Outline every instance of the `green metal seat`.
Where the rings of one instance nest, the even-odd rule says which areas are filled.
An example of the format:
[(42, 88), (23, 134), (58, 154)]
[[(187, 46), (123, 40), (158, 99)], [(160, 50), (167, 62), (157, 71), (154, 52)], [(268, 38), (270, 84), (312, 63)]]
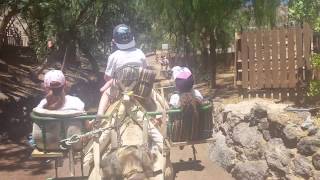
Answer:
[[(40, 127), (42, 136), (41, 138), (42, 140), (43, 148), (39, 148), (39, 150), (47, 153), (53, 151), (53, 152), (60, 151), (57, 149), (49, 149), (47, 148), (48, 144), (47, 140), (48, 124), (52, 123), (57, 124), (62, 128), (58, 128), (61, 130), (59, 140), (65, 139), (69, 137), (67, 137), (66, 128), (67, 124), (71, 122), (83, 122), (87, 120), (95, 119), (96, 115), (85, 115), (77, 116), (71, 117), (73, 116), (65, 116), (57, 115), (54, 117), (50, 115), (46, 116), (41, 115), (41, 116), (34, 112), (32, 112), (30, 116), (31, 116), (32, 121)], [(82, 133), (86, 131), (84, 127), (82, 125), (81, 131)]]
[[(212, 141), (211, 136), (212, 138), (212, 131), (213, 127), (212, 118), (212, 111), (213, 107), (211, 103), (206, 103), (200, 106), (200, 121), (202, 121), (201, 127), (198, 128), (200, 128), (200, 132), (199, 139), (195, 140), (180, 140), (174, 136), (176, 132), (175, 131), (177, 130), (174, 126), (176, 122), (182, 121), (181, 116), (182, 110), (178, 108), (173, 109), (169, 109), (166, 113), (168, 114), (167, 131), (165, 137), (170, 142), (170, 146), (178, 146), (196, 144), (210, 142)], [(146, 115), (149, 116), (153, 116), (160, 115), (163, 113), (161, 112), (147, 112)]]
[[(48, 129), (47, 125), (50, 123), (57, 123), (61, 128), (60, 136), (60, 140), (67, 138), (67, 132), (66, 134), (65, 129), (66, 124), (70, 122), (77, 121), (82, 122), (88, 120), (94, 119), (97, 117), (94, 115), (87, 115), (73, 116), (75, 117), (69, 116), (56, 115), (52, 117), (51, 115), (46, 116), (40, 115), (34, 112), (30, 115), (33, 122), (37, 124), (41, 129), (41, 130), (43, 149), (35, 149), (32, 153), (32, 158), (39, 158), (54, 159), (55, 174), (55, 178), (48, 178), (58, 180), (67, 179), (88, 179), (83, 173), (83, 152), (79, 151), (81, 162), (81, 176), (75, 177), (75, 162), (74, 158), (76, 153), (71, 147), (68, 152), (69, 162), (69, 168), (71, 177), (58, 177), (58, 167), (59, 161), (62, 161), (64, 152), (59, 149), (53, 150), (47, 149), (48, 144), (46, 136)], [(86, 131), (82, 126), (82, 133)], [(58, 143), (60, 142), (55, 142)]]

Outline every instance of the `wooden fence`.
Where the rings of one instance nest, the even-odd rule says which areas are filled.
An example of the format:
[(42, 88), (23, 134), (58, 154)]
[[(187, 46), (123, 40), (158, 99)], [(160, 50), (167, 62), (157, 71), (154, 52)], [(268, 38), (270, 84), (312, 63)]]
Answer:
[(310, 59), (312, 48), (313, 36), (313, 32), (308, 24), (304, 24), (303, 27), (280, 28), (271, 30), (260, 30), (244, 32), (236, 36), (236, 47), (235, 58), (236, 66), (235, 85), (237, 85), (244, 89), (254, 90), (287, 88), (297, 88), (298, 82), (305, 80), (305, 74), (306, 70), (311, 69), (310, 64)]

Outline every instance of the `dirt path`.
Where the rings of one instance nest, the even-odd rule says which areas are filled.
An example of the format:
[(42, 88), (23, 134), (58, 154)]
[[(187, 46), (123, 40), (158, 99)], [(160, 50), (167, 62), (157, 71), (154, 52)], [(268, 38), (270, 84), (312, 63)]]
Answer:
[[(54, 161), (46, 159), (32, 158), (30, 156), (31, 152), (31, 148), (27, 144), (27, 143), (22, 141), (18, 143), (10, 142), (6, 144), (1, 144), (0, 149), (0, 180), (46, 180), (47, 178), (54, 177), (55, 173), (54, 166)], [(68, 166), (68, 159), (64, 158), (63, 162), (63, 166), (58, 168), (58, 176), (61, 177), (70, 176)], [(76, 171), (76, 175), (78, 176), (80, 175), (80, 171)], [(81, 166), (78, 162), (76, 166)], [(80, 170), (78, 167), (75, 169)]]
[(188, 146), (181, 150), (178, 148), (173, 148), (171, 152), (171, 158), (176, 175), (176, 180), (195, 180), (200, 178), (202, 180), (214, 180), (212, 179), (221, 180), (234, 180), (226, 171), (209, 160), (208, 151), (208, 144), (200, 144), (195, 146), (197, 151), (197, 161), (190, 161), (193, 156), (191, 146)]

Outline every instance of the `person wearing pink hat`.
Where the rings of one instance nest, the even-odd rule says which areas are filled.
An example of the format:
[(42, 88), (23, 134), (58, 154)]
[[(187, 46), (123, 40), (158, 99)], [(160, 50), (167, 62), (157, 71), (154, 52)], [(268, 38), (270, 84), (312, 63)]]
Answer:
[(175, 108), (181, 107), (180, 96), (190, 95), (200, 101), (204, 100), (201, 94), (198, 90), (193, 89), (194, 80), (192, 74), (190, 70), (186, 67), (185, 67), (176, 66), (172, 68), (172, 77), (175, 82), (176, 90), (177, 88), (178, 93), (174, 94), (170, 97), (169, 105), (170, 105)]
[[(49, 116), (58, 114), (61, 115), (72, 115), (76, 116), (85, 113), (84, 106), (85, 106), (84, 102), (80, 100), (80, 98), (74, 96), (66, 95), (65, 89), (66, 85), (66, 79), (62, 71), (58, 70), (49, 70), (44, 76), (44, 80), (43, 84), (46, 95), (40, 102), (33, 110), (35, 112), (43, 116)], [(89, 121), (81, 122), (73, 122), (65, 127), (67, 128), (66, 132), (68, 137), (75, 133), (80, 132), (83, 126), (90, 130), (93, 124), (93, 120)], [(32, 147), (36, 146), (35, 142), (41, 142), (42, 134), (41, 136), (42, 129), (37, 123), (33, 123), (32, 136), (29, 136), (29, 142)], [(54, 149), (57, 146), (55, 141), (59, 139), (60, 135), (60, 126), (53, 123), (47, 131), (50, 135), (52, 141), (50, 147)], [(79, 147), (82, 145), (79, 143), (74, 147)], [(71, 127), (69, 130), (69, 125)]]
[[(171, 95), (169, 105), (174, 108), (181, 108), (181, 120), (176, 122), (177, 129), (180, 129), (179, 137), (174, 137), (182, 141), (195, 140), (199, 135), (198, 126), (201, 120), (200, 117), (200, 106), (202, 103), (203, 98), (201, 94), (198, 90), (193, 89), (194, 80), (191, 71), (186, 67), (176, 66), (172, 68), (172, 76), (175, 82), (176, 90), (177, 88), (178, 93)], [(180, 149), (183, 149), (184, 146), (180, 146)]]
[(38, 109), (36, 108), (51, 110), (73, 110), (84, 111), (84, 104), (79, 98), (74, 96), (66, 95), (65, 90), (66, 80), (64, 75), (62, 71), (58, 70), (50, 70), (45, 74), (44, 79), (44, 88), (46, 92), (46, 98), (42, 99), (38, 105), (35, 109), (36, 110)]

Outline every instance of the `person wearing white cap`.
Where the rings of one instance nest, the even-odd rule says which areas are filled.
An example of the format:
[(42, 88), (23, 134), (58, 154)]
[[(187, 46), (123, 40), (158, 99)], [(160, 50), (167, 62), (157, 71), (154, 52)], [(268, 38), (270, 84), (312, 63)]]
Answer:
[(175, 108), (181, 107), (180, 106), (181, 104), (180, 100), (180, 96), (186, 93), (191, 93), (191, 95), (200, 101), (204, 100), (201, 94), (198, 90), (193, 89), (193, 86), (194, 82), (192, 74), (190, 70), (186, 67), (185, 67), (176, 66), (172, 68), (172, 77), (175, 82), (175, 85), (178, 92), (177, 94), (173, 94), (170, 98), (169, 105), (170, 105)]
[(115, 94), (110, 87), (115, 77), (115, 73), (120, 69), (128, 65), (138, 67), (147, 67), (146, 58), (144, 53), (139, 49), (135, 47), (136, 43), (133, 34), (128, 26), (124, 24), (120, 24), (114, 28), (113, 33), (113, 41), (118, 49), (109, 56), (107, 66), (105, 72), (104, 78), (106, 81), (105, 85), (99, 91), (103, 93), (100, 101), (97, 115), (102, 116), (107, 108), (109, 104), (109, 100), (113, 98), (114, 99)]
[(62, 71), (58, 70), (50, 70), (45, 74), (44, 79), (44, 86), (46, 93), (46, 97), (40, 101), (40, 102), (36, 108), (51, 110), (73, 110), (84, 111), (84, 104), (79, 98), (74, 96), (66, 95), (65, 90), (66, 80), (64, 75)]
[[(99, 105), (97, 115), (97, 121), (104, 114), (109, 105), (109, 101), (117, 98), (117, 93), (112, 91), (117, 91), (114, 86), (110, 87), (116, 78), (117, 71), (128, 66), (139, 67), (147, 68), (147, 66), (145, 54), (139, 49), (135, 47), (136, 43), (133, 34), (128, 26), (124, 24), (120, 24), (114, 28), (113, 33), (113, 41), (118, 49), (109, 56), (107, 66), (105, 72), (104, 78), (106, 81), (105, 85), (99, 90), (102, 94)], [(162, 149), (163, 143), (163, 138), (159, 131), (154, 127), (150, 127), (148, 131), (151, 138), (156, 145), (153, 145), (152, 148), (157, 147)]]

